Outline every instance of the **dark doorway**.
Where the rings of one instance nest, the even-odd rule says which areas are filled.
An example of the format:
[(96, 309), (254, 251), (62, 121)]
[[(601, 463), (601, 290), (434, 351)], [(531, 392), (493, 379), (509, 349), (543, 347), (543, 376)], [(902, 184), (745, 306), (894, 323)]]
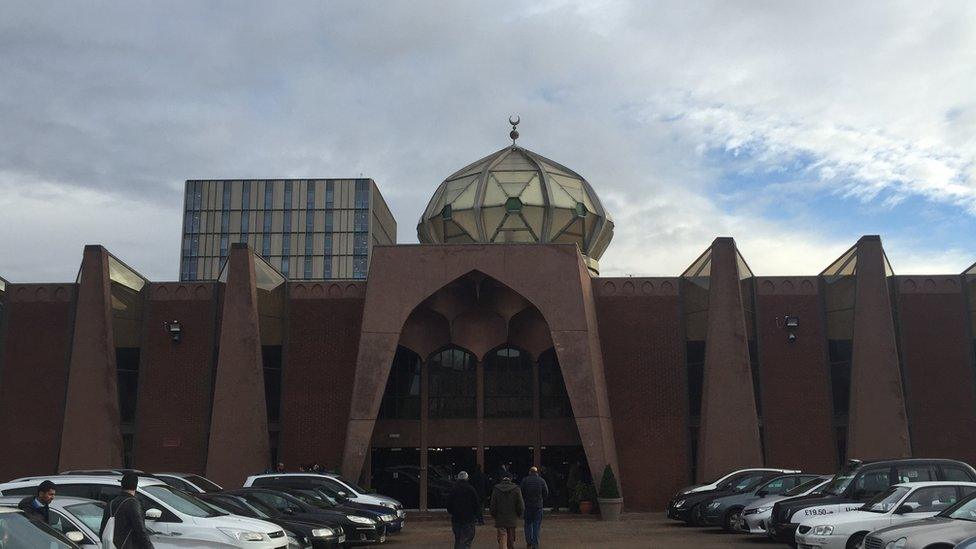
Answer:
[(502, 464), (507, 465), (513, 477), (513, 482), (518, 483), (528, 472), (529, 467), (533, 466), (533, 451), (532, 447), (506, 446), (485, 447), (485, 469), (489, 478), (489, 482), (493, 485), (501, 480), (502, 470)]
[(568, 504), (569, 482), (590, 482), (590, 474), (587, 461), (582, 446), (543, 446), (541, 450), (541, 472), (543, 477), (549, 485), (550, 496), (545, 502), (546, 507), (561, 508), (566, 508)]
[(457, 473), (463, 470), (469, 473), (473, 472), (477, 461), (476, 449), (471, 447), (437, 447), (428, 449), (427, 456), (428, 484), (427, 488), (428, 498), (427, 505), (428, 509), (436, 509), (447, 508), (447, 499), (453, 486)]
[(373, 448), (371, 454), (371, 486), (380, 494), (388, 496), (398, 500), (408, 509), (418, 509), (420, 493), (420, 448)]

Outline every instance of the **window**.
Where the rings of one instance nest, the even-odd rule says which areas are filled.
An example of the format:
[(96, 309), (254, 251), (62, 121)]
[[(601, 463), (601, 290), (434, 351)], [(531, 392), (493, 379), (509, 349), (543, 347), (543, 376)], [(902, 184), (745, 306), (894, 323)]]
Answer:
[(428, 412), (430, 418), (476, 418), (476, 360), (473, 354), (458, 348), (449, 348), (432, 355), (428, 361), (429, 375), (429, 389)]
[(328, 180), (330, 181), (326, 181), (326, 192), (325, 207), (328, 209), (332, 209), (334, 206), (334, 181)]
[(572, 410), (555, 350), (551, 348), (541, 354), (538, 362), (539, 366), (540, 418), (552, 418), (573, 417)]
[(311, 279), (313, 275), (313, 262), (312, 257), (306, 256), (304, 259), (303, 278), (307, 279)]
[(752, 490), (760, 484), (763, 479), (763, 474), (751, 475), (742, 477), (735, 480), (731, 489), (736, 492), (744, 492)]
[(853, 499), (860, 501), (865, 501), (884, 491), (891, 486), (890, 475), (889, 469), (884, 469), (868, 470), (855, 477), (854, 484)]
[(417, 354), (403, 347), (398, 347), (392, 364), (378, 417), (382, 419), (409, 419), (416, 420), (420, 419), (421, 359)]
[(364, 255), (368, 252), (368, 234), (364, 232), (358, 232), (354, 234), (354, 245), (353, 254)]
[(138, 383), (140, 348), (116, 348), (117, 384), (120, 412), (120, 420), (122, 424), (132, 424), (135, 420), (138, 391)]
[(910, 488), (904, 487), (891, 487), (874, 497), (863, 506), (861, 510), (878, 513), (886, 513), (895, 509), (899, 502), (910, 490)]
[(937, 513), (942, 511), (958, 501), (958, 494), (955, 486), (936, 486), (932, 487), (920, 488), (908, 496), (902, 504), (912, 508), (911, 513)]
[(75, 517), (91, 530), (97, 533), (100, 528), (105, 505), (100, 502), (90, 502), (72, 505), (65, 507), (65, 510)]
[(358, 279), (362, 279), (366, 278), (367, 272), (367, 256), (354, 256), (353, 261), (353, 278)]
[[(306, 210), (310, 211), (314, 209), (315, 197), (315, 182), (310, 180), (307, 182), (306, 205)], [(311, 218), (311, 216), (308, 217)]]
[(957, 466), (951, 466), (943, 465), (942, 468), (944, 480), (951, 481), (962, 481), (969, 482), (973, 480), (970, 474), (967, 470)]
[(798, 477), (783, 477), (781, 478), (774, 479), (759, 487), (759, 490), (763, 491), (767, 494), (779, 494), (795, 486)]
[(355, 188), (355, 208), (364, 209), (369, 207), (369, 192), (368, 190), (369, 184), (368, 180), (361, 179), (356, 181)]
[(934, 481), (938, 480), (936, 468), (933, 466), (901, 466), (897, 468), (898, 483), (913, 482), (917, 482)]
[(280, 418), (282, 351), (281, 345), (266, 345), (262, 347), (262, 355), (264, 371), (265, 391), (267, 413), (269, 422), (277, 422)]
[(532, 417), (533, 370), (531, 360), (527, 354), (515, 348), (503, 348), (489, 354), (485, 361), (484, 370), (484, 417), (492, 418)]
[(166, 485), (151, 485), (140, 489), (158, 499), (163, 503), (181, 513), (194, 517), (212, 517), (224, 514), (217, 511), (192, 495), (175, 490), (171, 487)]
[(270, 492), (255, 492), (249, 496), (245, 496), (247, 500), (252, 497), (262, 503), (284, 513), (290, 512), (295, 513), (300, 513), (304, 511), (299, 505), (284, 497)]
[[(325, 211), (325, 231), (330, 234), (333, 230), (333, 211)], [(327, 239), (332, 235), (326, 234)]]
[(273, 210), (273, 183), (270, 181), (265, 181), (264, 204), (264, 210)]
[(363, 232), (368, 231), (368, 210), (356, 210), (354, 220), (354, 230)]

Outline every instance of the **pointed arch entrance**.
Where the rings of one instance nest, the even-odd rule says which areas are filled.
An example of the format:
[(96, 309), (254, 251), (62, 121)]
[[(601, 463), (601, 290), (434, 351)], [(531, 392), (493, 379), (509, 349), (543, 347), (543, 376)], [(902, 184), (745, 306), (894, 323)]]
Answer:
[[(616, 467), (616, 459), (589, 277), (576, 249), (555, 245), (526, 247), (454, 246), (452, 261), (473, 266), (431, 288), (428, 277), (412, 279), (419, 287), (403, 287), (404, 278), (369, 279), (359, 356), (343, 462), (343, 473), (354, 478), (373, 476), (374, 449), (388, 457), (394, 448), (419, 454), (410, 466), (422, 487), (418, 507), (437, 505), (430, 489), (455, 461), (469, 468), (476, 464), (491, 468), (494, 462), (528, 450), (528, 463), (546, 461), (544, 447), (552, 447), (560, 465), (578, 463), (593, 477), (608, 463)], [(420, 390), (421, 420), (377, 419), (395, 357), (402, 354), (405, 348), (422, 358)], [(466, 417), (441, 417), (445, 404), (431, 399), (465, 399), (468, 393), (440, 397), (431, 383), (431, 371), (443, 368), (446, 349), (450, 349), (452, 374), (464, 377), (458, 371), (470, 372), (470, 359), (455, 360), (459, 351), (474, 358), (475, 404), (472, 418), (469, 405), (446, 408)], [(423, 256), (443, 248), (422, 246), (378, 249), (374, 261), (391, 263), (385, 268), (371, 271), (389, 277), (392, 271), (410, 270), (413, 263), (432, 265)], [(555, 276), (539, 284), (536, 277), (513, 276), (513, 272), (549, 265)], [(531, 382), (531, 391), (511, 389), (505, 375), (492, 377), (498, 369)], [(542, 418), (543, 399), (553, 411)], [(512, 257), (512, 251), (536, 253), (520, 257)], [(540, 362), (542, 358), (546, 376), (540, 379)], [(544, 378), (548, 390), (543, 396), (541, 383)], [(446, 455), (447, 463), (433, 463)]]

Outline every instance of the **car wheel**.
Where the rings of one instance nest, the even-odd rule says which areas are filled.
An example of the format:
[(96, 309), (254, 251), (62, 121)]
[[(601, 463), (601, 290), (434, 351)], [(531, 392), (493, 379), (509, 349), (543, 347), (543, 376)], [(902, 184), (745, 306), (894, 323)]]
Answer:
[(846, 545), (846, 549), (859, 549), (863, 541), (867, 534), (866, 532), (860, 532), (856, 533), (849, 538)]
[(723, 524), (724, 530), (730, 533), (735, 532), (742, 512), (742, 508), (737, 507), (728, 511), (725, 516)]

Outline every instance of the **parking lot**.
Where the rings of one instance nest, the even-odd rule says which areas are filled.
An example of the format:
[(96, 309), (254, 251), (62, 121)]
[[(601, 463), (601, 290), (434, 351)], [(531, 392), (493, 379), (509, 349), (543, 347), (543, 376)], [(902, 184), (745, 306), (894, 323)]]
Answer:
[[(561, 517), (544, 520), (540, 545), (551, 548), (678, 548), (714, 549), (741, 548), (772, 548), (787, 547), (761, 537), (725, 534), (715, 528), (694, 528), (667, 519), (660, 513), (637, 514), (626, 513), (620, 522), (603, 522), (593, 518), (572, 517), (568, 518)], [(402, 534), (390, 536), (387, 545), (406, 549), (436, 547), (451, 547), (453, 543), (450, 524), (445, 520), (413, 521)], [(489, 522), (484, 526), (479, 526), (473, 547), (480, 549), (496, 548), (495, 533)], [(518, 547), (525, 547), (521, 527), (518, 531)]]

